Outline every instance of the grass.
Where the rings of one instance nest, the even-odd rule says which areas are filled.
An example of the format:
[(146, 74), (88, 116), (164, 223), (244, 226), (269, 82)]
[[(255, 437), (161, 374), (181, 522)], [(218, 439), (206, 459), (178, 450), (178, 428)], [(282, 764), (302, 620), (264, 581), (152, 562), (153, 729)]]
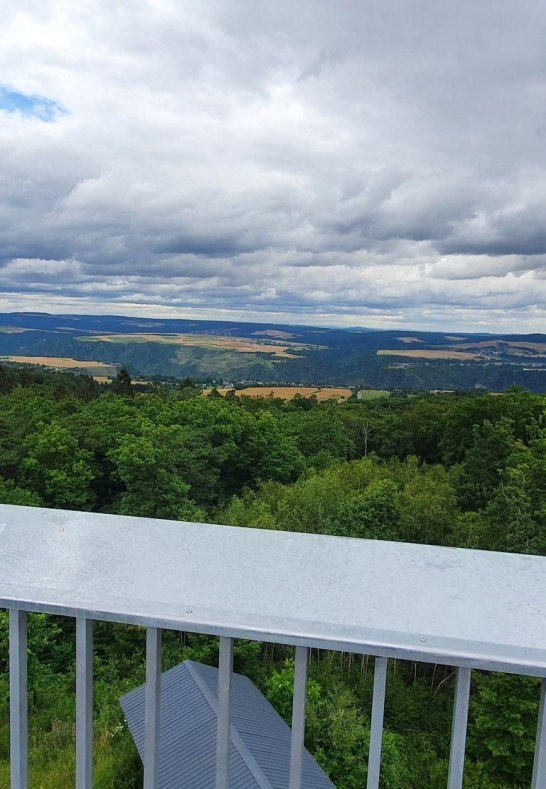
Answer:
[(368, 401), (377, 399), (385, 397), (390, 397), (390, 392), (387, 390), (365, 389), (361, 389), (359, 392), (359, 399), (363, 401)]

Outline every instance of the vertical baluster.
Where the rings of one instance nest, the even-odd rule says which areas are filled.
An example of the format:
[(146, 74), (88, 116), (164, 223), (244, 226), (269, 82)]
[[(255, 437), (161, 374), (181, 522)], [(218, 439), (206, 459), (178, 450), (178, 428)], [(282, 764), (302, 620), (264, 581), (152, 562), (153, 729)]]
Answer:
[(233, 639), (228, 637), (220, 637), (218, 695), (217, 741), (216, 752), (216, 779), (215, 783), (216, 789), (228, 789), (229, 783), (229, 771), (231, 736), (231, 691), (233, 671)]
[(297, 646), (295, 653), (295, 669), (293, 702), (290, 770), (289, 789), (301, 789), (303, 772), (303, 759), (305, 728), (306, 696), (308, 661), (308, 648)]
[(448, 782), (448, 789), (462, 789), (463, 783), (464, 763), (470, 689), (471, 669), (459, 667), (457, 673), (452, 723), (452, 733)]
[(372, 708), (368, 768), (367, 789), (378, 789), (380, 776), (382, 741), (387, 671), (388, 662), (386, 658), (376, 657), (374, 669), (374, 682)]
[(541, 789), (546, 786), (546, 678), (542, 678), (540, 703), (537, 730), (532, 783), (532, 789)]
[(11, 785), (12, 789), (27, 789), (28, 783), (28, 701), (27, 678), (27, 612), (18, 610), (9, 610), (9, 653), (10, 675), (10, 755)]
[(79, 616), (76, 621), (76, 789), (92, 789), (93, 777), (93, 635), (93, 621)]
[(144, 789), (156, 789), (158, 776), (159, 738), (160, 712), (161, 655), (162, 633), (160, 629), (148, 627), (146, 633), (146, 675), (145, 698), (145, 740), (144, 763)]

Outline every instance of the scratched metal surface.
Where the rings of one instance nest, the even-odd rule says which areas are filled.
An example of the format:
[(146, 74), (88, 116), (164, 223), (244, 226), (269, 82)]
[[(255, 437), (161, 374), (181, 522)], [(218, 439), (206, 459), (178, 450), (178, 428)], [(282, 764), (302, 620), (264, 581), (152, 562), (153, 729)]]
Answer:
[(174, 628), (420, 660), (546, 675), (546, 558), (324, 536), (0, 505), (0, 605)]

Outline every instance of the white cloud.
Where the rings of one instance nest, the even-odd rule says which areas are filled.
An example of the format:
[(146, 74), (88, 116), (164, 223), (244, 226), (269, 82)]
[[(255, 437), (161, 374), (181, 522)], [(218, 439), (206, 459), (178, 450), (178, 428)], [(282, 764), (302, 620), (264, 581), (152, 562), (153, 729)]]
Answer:
[(18, 94), (48, 98), (68, 110), (53, 122), (0, 109), (0, 306), (11, 309), (182, 314), (317, 323), (534, 330), (546, 327), (546, 231), (544, 225), (546, 157), (542, 138), (546, 122), (546, 54), (543, 46), (546, 12), (540, 0), (460, 2), (453, 6), (428, 2), (408, 5), (400, 0), (279, 3), (170, 0), (79, 0), (24, 0), (12, 5), (3, 0), (0, 36), (1, 82)]

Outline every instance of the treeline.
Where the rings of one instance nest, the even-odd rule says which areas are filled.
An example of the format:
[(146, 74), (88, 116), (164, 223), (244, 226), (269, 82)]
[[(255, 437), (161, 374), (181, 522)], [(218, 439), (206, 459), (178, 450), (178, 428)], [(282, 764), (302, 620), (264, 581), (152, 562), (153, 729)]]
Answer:
[[(85, 377), (0, 367), (0, 502), (224, 523), (246, 526), (545, 554), (546, 545), (546, 397), (512, 389), (502, 395), (430, 395), (338, 404), (299, 397), (293, 400), (206, 397), (189, 381), (138, 392), (123, 372), (108, 390)], [(388, 685), (383, 786), (394, 789), (446, 786), (454, 673), (448, 668), (391, 661)], [(355, 789), (364, 785), (374, 662), (348, 655), (312, 653), (307, 743), (340, 789)], [(536, 680), (474, 672), (466, 787), (516, 787), (529, 785), (539, 693)], [(73, 765), (73, 622), (59, 618), (33, 616), (30, 623), (32, 756), (37, 786), (68, 786)], [(141, 768), (119, 710), (118, 696), (143, 680), (144, 643), (142, 629), (103, 624), (97, 625), (96, 674), (96, 786), (138, 786)], [(236, 667), (257, 683), (284, 716), (289, 717), (293, 668), (290, 649), (241, 642), (236, 649)], [(166, 635), (165, 666), (189, 657), (208, 662), (217, 660), (215, 639), (170, 633)], [(7, 692), (0, 695), (0, 785), (7, 785)], [(5, 616), (0, 622), (0, 691), (7, 690)]]

